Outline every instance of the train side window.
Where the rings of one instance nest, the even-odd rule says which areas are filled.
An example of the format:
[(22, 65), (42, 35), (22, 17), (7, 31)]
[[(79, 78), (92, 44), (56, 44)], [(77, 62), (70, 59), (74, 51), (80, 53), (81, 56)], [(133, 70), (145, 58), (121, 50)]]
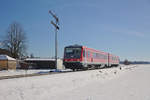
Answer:
[(98, 58), (98, 53), (95, 53), (95, 58)]
[(98, 53), (96, 53), (96, 58), (98, 58)]
[(93, 53), (93, 58), (96, 58), (96, 53)]
[(88, 50), (88, 59), (90, 56), (90, 52)]
[(95, 58), (95, 54), (93, 52), (92, 54), (93, 58)]
[(101, 59), (103, 59), (103, 55), (101, 53)]
[(106, 59), (106, 55), (104, 55), (104, 59)]
[(104, 59), (106, 59), (105, 55), (104, 54)]
[(97, 58), (99, 59), (99, 54), (97, 54)]
[(100, 53), (99, 58), (102, 59), (102, 55)]
[(104, 55), (102, 53), (101, 58), (104, 59)]
[(83, 52), (83, 57), (85, 57), (85, 53), (86, 54), (84, 49)]
[(105, 59), (105, 55), (103, 55), (103, 59)]
[(99, 54), (99, 59), (101, 59), (101, 54)]

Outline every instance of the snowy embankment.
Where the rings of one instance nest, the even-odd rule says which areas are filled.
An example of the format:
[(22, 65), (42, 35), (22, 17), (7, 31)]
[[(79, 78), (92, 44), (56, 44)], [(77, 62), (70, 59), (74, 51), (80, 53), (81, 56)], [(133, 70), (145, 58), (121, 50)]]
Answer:
[(19, 75), (32, 74), (40, 72), (46, 72), (50, 70), (2, 70), (4, 71), (0, 71), (0, 77), (4, 76), (8, 76)]
[[(101, 100), (99, 99), (106, 100), (149, 100), (150, 98), (150, 88), (149, 90), (150, 79), (146, 79), (147, 75), (149, 75), (150, 77), (150, 69), (149, 65), (136, 65), (132, 65), (124, 67), (121, 70), (118, 68), (101, 69), (95, 70), (82, 71), (78, 72), (68, 73), (57, 74), (41, 76), (31, 77), (20, 78), (16, 79), (0, 80), (0, 100), (53, 100)], [(143, 92), (146, 92), (140, 94), (139, 89)], [(136, 95), (138, 98), (138, 95), (140, 99), (136, 98)], [(145, 97), (147, 99), (142, 99)], [(144, 79), (141, 78), (143, 77)], [(141, 88), (138, 87), (140, 86)], [(143, 90), (146, 89), (145, 91)]]
[(50, 71), (52, 72), (56, 72), (59, 71), (57, 72), (62, 71), (63, 72), (68, 71), (72, 71), (69, 69), (63, 70), (49, 69), (38, 69), (32, 70), (34, 69), (26, 70), (22, 70), (18, 69), (16, 70), (6, 70), (0, 71), (0, 77), (6, 76), (10, 76), (21, 75), (34, 74), (41, 73), (39, 74), (45, 73), (49, 73)]

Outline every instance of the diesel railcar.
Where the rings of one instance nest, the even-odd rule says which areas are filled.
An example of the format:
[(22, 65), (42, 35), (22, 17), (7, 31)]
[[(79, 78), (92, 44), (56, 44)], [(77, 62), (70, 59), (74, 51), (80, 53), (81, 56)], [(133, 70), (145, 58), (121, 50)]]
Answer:
[(73, 69), (73, 70), (77, 69), (81, 69), (96, 68), (106, 67), (117, 66), (119, 65), (119, 57), (111, 54), (109, 53), (108, 53), (101, 51), (86, 47), (87, 46), (76, 45), (72, 45), (70, 46), (66, 46), (64, 49), (64, 56), (63, 63), (66, 68)]

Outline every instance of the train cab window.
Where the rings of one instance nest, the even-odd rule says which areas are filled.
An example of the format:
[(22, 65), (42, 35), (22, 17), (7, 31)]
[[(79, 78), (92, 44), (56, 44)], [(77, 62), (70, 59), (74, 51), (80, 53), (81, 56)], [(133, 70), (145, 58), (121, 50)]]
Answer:
[(80, 58), (81, 56), (81, 48), (66, 48), (65, 51), (65, 58)]

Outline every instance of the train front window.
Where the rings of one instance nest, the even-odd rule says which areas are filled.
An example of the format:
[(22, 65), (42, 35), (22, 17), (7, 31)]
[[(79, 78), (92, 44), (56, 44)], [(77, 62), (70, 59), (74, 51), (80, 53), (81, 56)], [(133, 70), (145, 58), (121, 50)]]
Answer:
[(66, 48), (65, 51), (65, 58), (80, 58), (81, 56), (81, 48)]

